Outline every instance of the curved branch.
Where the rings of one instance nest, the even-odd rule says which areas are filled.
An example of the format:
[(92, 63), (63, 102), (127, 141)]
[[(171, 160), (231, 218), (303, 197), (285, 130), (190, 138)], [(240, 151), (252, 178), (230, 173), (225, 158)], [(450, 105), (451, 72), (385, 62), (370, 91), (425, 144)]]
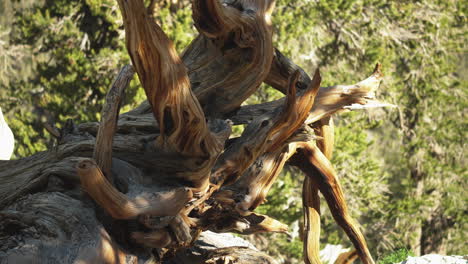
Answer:
[(319, 189), (324, 196), (335, 220), (345, 232), (355, 247), (362, 262), (366, 264), (373, 264), (374, 262), (369, 251), (364, 237), (349, 214), (347, 208), (342, 189), (337, 179), (335, 170), (331, 164), (321, 151), (314, 144), (308, 143), (303, 143), (300, 147), (297, 158), (301, 161), (294, 164), (297, 166), (309, 177), (314, 181), (316, 181)]
[(118, 191), (108, 182), (95, 162), (89, 158), (78, 163), (77, 170), (79, 176), (83, 187), (91, 197), (115, 219), (133, 219), (142, 214), (150, 214), (154, 216), (168, 216), (178, 214), (192, 197), (192, 193), (189, 189), (183, 188), (174, 189), (170, 192), (141, 195), (133, 199), (131, 199)]
[(143, 86), (155, 117), (160, 127), (161, 136), (158, 142), (183, 154), (200, 155), (207, 155), (205, 148), (209, 152), (213, 151), (217, 153), (220, 149), (219, 143), (212, 138), (207, 128), (204, 115), (197, 100), (191, 91), (190, 84), (185, 67), (175, 50), (172, 43), (161, 29), (145, 12), (145, 8), (142, 0), (118, 0), (123, 15), (126, 32), (126, 38), (127, 48), (136, 71)]
[[(390, 106), (386, 104), (375, 105), (376, 101), (372, 100), (374, 97), (374, 93), (383, 79), (383, 75), (381, 71), (381, 65), (377, 64), (372, 75), (360, 82), (353, 85), (339, 85), (328, 87), (320, 87), (320, 88), (316, 96), (314, 104), (304, 124), (311, 124), (319, 120), (340, 112), (346, 110), (351, 106), (358, 104), (365, 107), (368, 104), (379, 107)], [(228, 118), (233, 121), (234, 125), (241, 124), (247, 124), (264, 113), (271, 111), (284, 103), (284, 102), (287, 99), (283, 98), (278, 100), (261, 104), (242, 106), (236, 113)]]
[(304, 262), (307, 264), (319, 264), (321, 263), (319, 255), (320, 231), (320, 199), (318, 195), (318, 188), (316, 184), (311, 177), (305, 177), (303, 185), (303, 196), (304, 228), (305, 226), (304, 235), (303, 249), (304, 253)]
[(160, 135), (156, 143), (168, 152), (176, 152), (189, 157), (199, 157), (204, 160), (198, 171), (184, 174), (177, 176), (191, 182), (197, 188), (203, 188), (207, 185), (209, 174), (209, 169), (222, 148), (222, 144), (210, 133), (206, 123), (204, 114), (197, 99), (190, 88), (190, 84), (185, 66), (176, 52), (172, 43), (158, 25), (147, 14), (142, 0), (118, 0), (123, 17), (126, 35), (126, 45), (136, 71), (144, 88), (154, 116), (158, 122), (160, 130)]
[(274, 8), (274, 1), (266, 0), (223, 2), (216, 0), (193, 0), (193, 11), (195, 23), (201, 34), (194, 40), (184, 52), (183, 59), (188, 68), (192, 88), (204, 110), (212, 117), (222, 117), (236, 109), (252, 94), (256, 91), (268, 74), (273, 56), (271, 14)]
[(214, 167), (212, 175), (212, 182), (219, 185), (235, 182), (256, 159), (265, 152), (274, 152), (282, 147), (288, 138), (301, 127), (308, 113), (314, 102), (314, 98), (318, 90), (321, 79), (319, 71), (314, 75), (314, 80), (308, 88), (300, 94), (296, 100), (295, 85), (297, 80), (298, 74), (291, 78), (289, 87), (291, 90), (288, 94), (287, 99), (284, 106), (280, 106), (261, 116), (248, 125), (239, 139), (235, 142), (222, 154), (218, 160), (218, 164)]
[(196, 27), (199, 32), (210, 38), (214, 38), (225, 34), (229, 32), (234, 28), (240, 26), (241, 18), (241, 12), (235, 8), (227, 5), (223, 6), (219, 0), (192, 0), (192, 16)]
[(297, 84), (296, 83), (298, 90), (306, 89), (312, 80), (304, 70), (282, 54), (279, 50), (275, 48), (274, 55), (270, 71), (267, 76), (264, 82), (283, 93), (287, 93), (288, 81), (290, 77), (298, 70), (300, 74)]
[(125, 90), (133, 76), (134, 72), (131, 65), (125, 65), (122, 69), (109, 90), (107, 94), (105, 103), (101, 113), (101, 121), (96, 138), (96, 144), (94, 150), (93, 157), (100, 168), (109, 181), (113, 183), (111, 172), (112, 158), (112, 147), (114, 135), (117, 125), (117, 121), (121, 103), (123, 99)]

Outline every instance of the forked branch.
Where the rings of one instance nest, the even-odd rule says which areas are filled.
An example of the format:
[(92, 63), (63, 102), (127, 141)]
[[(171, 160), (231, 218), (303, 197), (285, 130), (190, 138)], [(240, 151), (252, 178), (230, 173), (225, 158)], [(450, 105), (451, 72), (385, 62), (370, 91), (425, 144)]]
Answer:
[(160, 130), (160, 136), (158, 143), (168, 150), (193, 156), (209, 156), (218, 154), (221, 146), (211, 135), (207, 127), (202, 109), (190, 88), (190, 84), (185, 67), (175, 50), (174, 46), (159, 26), (147, 14), (142, 0), (118, 0), (124, 21), (127, 48), (136, 71), (143, 86), (155, 117), (158, 122)]
[(299, 74), (297, 74), (291, 78), (286, 102), (284, 102), (284, 106), (280, 106), (257, 118), (247, 126), (240, 138), (235, 142), (220, 156), (217, 166), (215, 166), (212, 182), (220, 185), (235, 182), (256, 159), (265, 152), (275, 152), (285, 145), (284, 144), (302, 125), (312, 106), (321, 81), (320, 73), (317, 69), (314, 79), (307, 89), (296, 98), (296, 94), (295, 85)]
[[(348, 109), (354, 106), (359, 105), (363, 107), (369, 106), (374, 107), (391, 106), (387, 104), (382, 104), (378, 105), (374, 99), (375, 95), (374, 94), (383, 79), (383, 75), (381, 71), (381, 65), (377, 64), (371, 76), (360, 82), (353, 85), (339, 85), (328, 87), (320, 87), (313, 106), (304, 124), (311, 124), (319, 120)], [(280, 105), (284, 104), (285, 97), (278, 100), (261, 104), (242, 106), (234, 115), (229, 118), (233, 121), (234, 125), (239, 124), (245, 124), (249, 123), (254, 119), (263, 113), (271, 111)]]
[(306, 175), (316, 182), (320, 191), (324, 196), (335, 220), (345, 232), (355, 247), (362, 262), (366, 264), (373, 264), (374, 262), (367, 247), (367, 245), (363, 235), (349, 214), (347, 208), (344, 198), (343, 192), (336, 176), (336, 172), (331, 164), (328, 160), (315, 144), (307, 143), (303, 143), (298, 151), (297, 156), (298, 162), (295, 163)]

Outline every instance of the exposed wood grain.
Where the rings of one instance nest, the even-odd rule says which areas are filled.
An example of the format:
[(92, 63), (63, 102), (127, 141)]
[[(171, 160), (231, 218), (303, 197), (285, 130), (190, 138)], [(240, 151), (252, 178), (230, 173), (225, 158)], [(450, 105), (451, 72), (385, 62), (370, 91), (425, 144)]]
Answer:
[(93, 160), (89, 159), (80, 162), (77, 166), (77, 172), (80, 177), (82, 186), (95, 201), (115, 219), (133, 219), (142, 214), (150, 214), (156, 216), (165, 216), (176, 215), (192, 197), (192, 192), (188, 189), (184, 188), (174, 189), (167, 193), (141, 194), (133, 199), (131, 199), (117, 190), (109, 183)]
[(123, 67), (113, 83), (107, 94), (105, 103), (101, 113), (101, 120), (96, 139), (96, 145), (94, 149), (93, 156), (94, 159), (108, 180), (113, 184), (113, 179), (111, 174), (112, 158), (112, 147), (114, 135), (116, 129), (118, 116), (120, 108), (124, 95), (125, 90), (133, 76), (134, 72), (131, 66), (129, 65)]
[[(359, 105), (374, 104), (374, 94), (383, 79), (383, 75), (381, 71), (381, 67), (379, 63), (370, 77), (353, 85), (338, 85), (327, 87), (320, 87), (315, 99), (314, 105), (311, 110), (304, 124), (310, 124), (339, 112), (346, 111), (346, 107), (357, 104)], [(234, 125), (239, 124), (247, 124), (257, 117), (283, 104), (286, 99), (283, 98), (278, 100), (256, 105), (249, 105), (243, 106), (231, 116), (229, 118), (233, 121)]]
[(216, 165), (213, 170), (212, 182), (218, 184), (228, 184), (236, 181), (255, 160), (264, 152), (274, 152), (283, 146), (285, 142), (295, 131), (301, 127), (312, 105), (321, 81), (320, 73), (317, 71), (309, 87), (296, 97), (295, 86), (298, 76), (297, 74), (291, 78), (289, 88), (292, 90), (287, 94), (287, 98), (283, 106), (279, 106), (258, 117), (246, 127), (240, 138), (225, 150), (218, 160)]
[(268, 74), (273, 57), (271, 14), (274, 8), (274, 1), (269, 0), (224, 2), (213, 0), (193, 0), (193, 16), (195, 25), (201, 34), (187, 47), (182, 57), (189, 70), (189, 75), (193, 90), (206, 113), (211, 117), (224, 117), (237, 108), (252, 94), (256, 91)]
[(203, 158), (203, 164), (199, 170), (175, 175), (185, 180), (192, 182), (193, 186), (199, 190), (205, 189), (208, 183), (209, 172), (222, 147), (221, 143), (210, 133), (205, 120), (205, 116), (196, 97), (191, 90), (190, 83), (185, 66), (176, 52), (172, 43), (159, 26), (147, 14), (142, 0), (131, 0), (127, 1), (119, 0), (118, 2), (122, 13), (126, 35), (126, 45), (134, 67), (144, 88), (154, 116), (158, 122), (160, 134), (156, 144), (169, 152), (176, 152), (186, 156), (192, 156)]
[(304, 143), (301, 146), (298, 152), (299, 158), (302, 161), (295, 164), (309, 177), (316, 181), (320, 191), (324, 196), (335, 220), (345, 232), (355, 247), (362, 262), (366, 264), (373, 264), (374, 262), (368, 249), (367, 244), (362, 234), (357, 225), (351, 217), (348, 212), (342, 189), (337, 179), (335, 170), (331, 164), (321, 151), (314, 144)]
[(304, 262), (307, 264), (319, 264), (321, 263), (319, 255), (320, 247), (320, 199), (318, 193), (318, 188), (316, 184), (311, 177), (305, 177), (303, 185), (303, 203), (304, 232), (303, 246), (304, 258)]

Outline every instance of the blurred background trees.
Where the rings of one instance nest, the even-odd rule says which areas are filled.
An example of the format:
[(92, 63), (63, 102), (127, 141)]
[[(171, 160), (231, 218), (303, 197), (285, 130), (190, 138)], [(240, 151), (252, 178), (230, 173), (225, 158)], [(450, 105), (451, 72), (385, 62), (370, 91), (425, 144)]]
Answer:
[[(467, 3), (454, 0), (393, 1), (362, 0), (278, 0), (273, 18), (275, 30), (274, 39), (277, 47), (310, 73), (317, 67), (321, 68), (325, 85), (353, 83), (365, 78), (371, 71), (376, 62), (382, 62), (386, 76), (379, 96), (399, 108), (347, 113), (336, 118), (336, 150), (332, 161), (339, 172), (351, 211), (363, 226), (376, 259), (400, 248), (411, 249), (416, 255), (434, 252), (445, 254), (467, 254), (466, 238), (467, 222), (466, 218), (467, 182), (465, 147), (467, 97)], [(115, 2), (110, 0), (55, 1), (3, 0), (0, 4), (0, 105), (16, 139), (15, 157), (19, 158), (53, 147), (54, 141), (45, 127), (60, 126), (69, 118), (80, 122), (98, 120), (105, 93), (120, 67), (130, 62), (124, 46), (122, 21)], [(295, 263), (301, 258), (302, 248), (298, 232), (301, 220), (301, 183), (304, 175), (289, 168), (280, 178), (260, 210), (291, 225), (291, 236), (278, 234), (248, 238), (258, 246), (288, 263)], [(195, 36), (189, 0), (170, 0), (156, 3), (155, 18), (174, 41), (179, 53)], [(323, 206), (322, 243), (351, 245), (332, 220), (327, 208)], [(144, 93), (135, 77), (126, 96), (125, 112), (144, 100)], [(253, 104), (282, 97), (280, 93), (265, 85), (248, 100)]]

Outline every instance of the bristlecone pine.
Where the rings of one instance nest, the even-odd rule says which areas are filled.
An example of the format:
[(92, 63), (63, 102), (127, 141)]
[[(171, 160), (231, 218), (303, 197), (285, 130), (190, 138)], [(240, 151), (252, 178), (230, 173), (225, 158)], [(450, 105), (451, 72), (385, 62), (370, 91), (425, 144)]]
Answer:
[[(203, 230), (249, 234), (263, 232), (287, 232), (287, 226), (272, 218), (253, 212), (263, 201), (285, 164), (299, 167), (305, 174), (303, 189), (304, 221), (304, 262), (319, 263), (320, 204), (317, 192), (322, 192), (336, 221), (346, 232), (363, 264), (374, 263), (361, 232), (349, 215), (341, 188), (330, 160), (334, 142), (332, 115), (348, 109), (383, 105), (374, 100), (374, 93), (383, 77), (379, 64), (370, 77), (353, 85), (339, 85), (320, 88), (321, 78), (318, 69), (312, 78), (273, 46), (271, 17), (275, 3), (269, 0), (242, 0), (236, 1), (192, 0), (193, 19), (199, 34), (181, 55), (177, 54), (172, 43), (152, 17), (153, 12), (144, 6), (143, 0), (118, 0), (126, 33), (126, 44), (133, 66), (124, 66), (108, 93), (100, 122), (75, 124), (71, 120), (64, 124), (54, 149), (17, 160), (0, 162), (0, 260), (4, 263), (160, 263), (177, 263), (177, 253), (191, 246)], [(249, 249), (228, 248), (204, 254), (199, 263), (274, 263), (273, 259), (259, 252), (249, 253)], [(135, 109), (119, 116), (119, 109), (125, 90), (135, 71), (149, 99)], [(240, 106), (244, 101), (258, 89), (263, 81), (286, 95), (283, 99), (258, 105)], [(247, 125), (241, 137), (230, 138), (232, 125)]]

